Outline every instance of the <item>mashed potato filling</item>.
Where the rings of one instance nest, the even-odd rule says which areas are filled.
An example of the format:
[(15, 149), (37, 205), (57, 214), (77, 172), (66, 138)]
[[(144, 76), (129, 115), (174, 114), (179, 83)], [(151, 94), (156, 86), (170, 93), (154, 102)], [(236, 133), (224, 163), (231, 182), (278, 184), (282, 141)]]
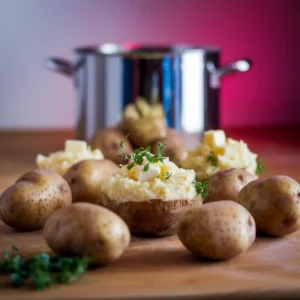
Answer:
[(103, 182), (101, 187), (103, 192), (112, 200), (122, 203), (123, 202), (138, 202), (153, 199), (161, 199), (164, 201), (177, 200), (182, 199), (193, 200), (198, 196), (193, 182), (195, 179), (195, 172), (192, 170), (186, 170), (178, 167), (167, 158), (163, 162), (151, 163), (148, 170), (144, 173), (144, 167), (148, 160), (144, 159), (143, 165), (135, 165), (132, 169), (128, 170), (127, 166), (122, 166), (116, 174)]
[(251, 152), (244, 141), (238, 141), (226, 137), (224, 130), (211, 130), (205, 132), (203, 140), (200, 143), (194, 150), (188, 152), (188, 156), (185, 160), (181, 162), (181, 167), (188, 169), (190, 168), (194, 169), (196, 173), (196, 177), (198, 181), (206, 180), (215, 173), (220, 170), (228, 168), (242, 168), (254, 175), (255, 175), (257, 164), (257, 154)]
[(88, 159), (98, 159), (100, 160), (104, 158), (103, 154), (99, 149), (91, 150), (87, 143), (83, 141), (71, 140), (67, 140), (65, 143), (65, 147), (64, 151), (60, 151), (52, 153), (48, 156), (44, 156), (40, 154), (36, 156), (36, 163), (39, 168), (48, 169), (52, 170), (56, 172), (60, 175), (64, 175), (65, 172), (74, 164), (80, 161)]

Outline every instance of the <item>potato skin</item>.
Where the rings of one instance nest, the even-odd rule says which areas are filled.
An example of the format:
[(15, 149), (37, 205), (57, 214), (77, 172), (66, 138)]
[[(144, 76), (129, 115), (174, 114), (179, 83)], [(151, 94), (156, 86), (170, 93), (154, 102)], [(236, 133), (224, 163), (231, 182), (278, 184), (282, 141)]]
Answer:
[(59, 175), (54, 171), (42, 169), (38, 169), (29, 171), (22, 175), (14, 184), (4, 191), (0, 198), (0, 216), (4, 223), (16, 229), (24, 231), (41, 229), (44, 225), (48, 217), (56, 210), (64, 206), (71, 204), (72, 200), (71, 190), (67, 182)]
[(219, 201), (205, 204), (200, 207), (190, 210), (184, 215), (179, 224), (177, 234), (180, 240), (189, 251), (196, 256), (220, 260), (230, 259), (240, 254), (245, 251), (251, 246), (255, 239), (256, 233), (256, 228), (254, 219), (246, 209), (240, 205), (232, 201)]
[(238, 195), (241, 189), (247, 184), (251, 181), (255, 180), (256, 178), (255, 176), (243, 169), (232, 168), (230, 169), (225, 169), (217, 172), (209, 179), (208, 184), (207, 197), (204, 202), (211, 202), (223, 200), (231, 200), (237, 202)]
[(52, 251), (59, 255), (66, 256), (88, 256), (92, 258), (94, 263), (98, 265), (106, 265), (114, 261), (120, 257), (128, 246), (130, 241), (130, 235), (128, 227), (122, 219), (108, 209), (89, 203), (75, 203), (71, 205), (58, 210), (50, 216), (45, 225), (43, 231), (46, 242)]
[(133, 149), (129, 142), (126, 138), (126, 135), (120, 130), (116, 128), (110, 127), (112, 128), (108, 128), (102, 129), (96, 132), (89, 142), (89, 144), (93, 150), (96, 149), (100, 149), (102, 152), (105, 158), (109, 159), (118, 164), (124, 163), (123, 158), (119, 156), (120, 152), (120, 142), (124, 140), (123, 146), (125, 152), (129, 154), (133, 153)]
[(300, 228), (300, 184), (288, 176), (278, 175), (263, 179), (259, 179), (251, 182), (244, 187), (240, 192), (238, 196), (238, 202), (242, 205), (251, 213), (255, 220), (258, 232), (274, 236), (283, 236), (294, 232)]
[(174, 137), (176, 139), (181, 140), (181, 138), (177, 131), (175, 129), (168, 127), (167, 130), (167, 136), (170, 137)]
[(201, 196), (198, 196), (194, 201), (182, 200), (164, 201), (160, 199), (151, 199), (147, 201), (137, 202), (128, 202), (120, 203), (110, 200), (105, 193), (101, 192), (101, 204), (119, 215), (127, 224), (131, 232), (136, 235), (143, 236), (166, 236), (175, 234), (178, 222), (183, 215), (188, 209), (202, 205), (203, 200)]
[(101, 182), (111, 176), (120, 169), (114, 162), (106, 159), (102, 160), (84, 160), (77, 163), (71, 166), (67, 171), (64, 176), (69, 185), (71, 189), (73, 202), (87, 202), (97, 204), (99, 197), (101, 189)]
[(176, 131), (170, 128), (167, 128), (167, 135), (165, 138), (159, 139), (152, 143), (151, 148), (151, 152), (154, 153), (157, 151), (157, 142), (159, 141), (166, 145), (163, 150), (166, 157), (169, 157), (170, 161), (171, 161), (178, 165), (179, 163), (187, 157), (187, 150), (184, 148), (182, 139)]

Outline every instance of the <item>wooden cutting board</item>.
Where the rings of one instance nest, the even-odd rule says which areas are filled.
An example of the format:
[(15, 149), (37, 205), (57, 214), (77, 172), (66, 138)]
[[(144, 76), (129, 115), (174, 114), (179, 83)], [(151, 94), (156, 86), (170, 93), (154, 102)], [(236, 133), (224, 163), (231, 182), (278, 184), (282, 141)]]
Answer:
[[(0, 299), (163, 299), (300, 299), (300, 231), (283, 238), (257, 238), (253, 246), (245, 253), (229, 261), (217, 262), (196, 259), (184, 248), (176, 236), (152, 239), (133, 238), (129, 248), (117, 262), (108, 267), (90, 271), (78, 281), (70, 285), (61, 285), (42, 291), (33, 291), (27, 288), (12, 289), (7, 279), (0, 276)], [(64, 139), (71, 137), (73, 133), (32, 133), (28, 134), (10, 133), (0, 134), (0, 193), (9, 185), (13, 183), (23, 172), (34, 167), (34, 158), (37, 153), (46, 153), (62, 148)], [(245, 139), (253, 150), (258, 152), (266, 158), (266, 166), (269, 171), (268, 175), (279, 174), (286, 174), (300, 181), (300, 146), (298, 141), (292, 138), (296, 135), (277, 131), (267, 131), (263, 136), (260, 131), (250, 130), (245, 133), (232, 132), (231, 137)], [(0, 251), (8, 249), (15, 244), (26, 257), (43, 252), (51, 253), (39, 231), (24, 233), (17, 232), (0, 222)]]
[[(240, 298), (251, 299), (257, 296), (267, 295), (271, 298), (285, 299), (300, 296), (300, 232), (287, 237), (278, 239), (264, 238), (258, 238), (253, 246), (245, 253), (229, 261), (223, 262), (217, 262), (195, 259), (181, 244), (175, 236), (166, 238), (152, 239), (133, 238), (131, 245), (119, 261), (108, 267), (89, 272), (78, 281), (70, 285), (56, 286), (47, 290), (37, 292), (26, 289), (10, 289), (7, 281), (1, 277), (0, 299), (106, 299), (111, 298), (124, 299), (153, 299), (166, 297), (170, 299), (178, 297), (182, 299), (189, 299), (189, 297), (200, 299), (217, 299), (221, 296), (226, 296), (230, 299)], [(48, 248), (40, 232), (19, 233), (2, 224), (0, 224), (0, 250), (8, 249), (11, 245), (16, 245), (23, 255), (30, 256), (44, 251), (50, 253)]]

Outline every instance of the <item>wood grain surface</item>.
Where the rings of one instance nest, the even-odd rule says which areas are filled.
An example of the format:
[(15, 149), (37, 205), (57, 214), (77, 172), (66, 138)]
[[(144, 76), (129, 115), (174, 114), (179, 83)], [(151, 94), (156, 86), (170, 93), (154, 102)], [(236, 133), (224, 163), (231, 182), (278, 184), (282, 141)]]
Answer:
[[(283, 238), (275, 238), (259, 237), (247, 252), (229, 261), (223, 262), (217, 262), (195, 259), (181, 244), (175, 236), (165, 238), (147, 239), (133, 237), (130, 247), (118, 261), (111, 266), (91, 271), (81, 279), (71, 285), (61, 285), (42, 291), (34, 291), (27, 288), (15, 289), (11, 288), (6, 278), (0, 276), (0, 299), (157, 299), (300, 299), (300, 231)], [(46, 154), (63, 148), (64, 140), (75, 135), (71, 132), (52, 132), (0, 132), (0, 193), (11, 184), (24, 172), (35, 167), (34, 161), (37, 153)], [(228, 131), (227, 134), (236, 139), (244, 139), (252, 150), (258, 153), (265, 158), (268, 175), (283, 174), (290, 176), (300, 182), (300, 133), (299, 128), (255, 128)], [(24, 256), (29, 256), (43, 251), (51, 253), (39, 231), (20, 233), (0, 223), (0, 251), (16, 245)], [(198, 141), (196, 137), (187, 137), (186, 142), (190, 148)]]

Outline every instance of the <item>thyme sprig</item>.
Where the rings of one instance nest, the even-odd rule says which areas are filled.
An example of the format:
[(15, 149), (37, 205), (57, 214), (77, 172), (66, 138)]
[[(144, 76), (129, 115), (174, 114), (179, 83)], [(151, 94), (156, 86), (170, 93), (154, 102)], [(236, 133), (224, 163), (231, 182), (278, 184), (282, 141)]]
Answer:
[(211, 165), (214, 166), (218, 166), (218, 158), (216, 154), (212, 151), (210, 151), (210, 153), (207, 158), (207, 162), (211, 162)]
[(257, 163), (256, 169), (255, 171), (256, 175), (260, 175), (266, 172), (266, 170), (264, 164), (265, 161), (263, 157), (262, 159), (260, 159)]
[(135, 150), (133, 154), (127, 154), (124, 150), (124, 141), (120, 141), (120, 152), (119, 156), (124, 158), (122, 159), (124, 160), (128, 160), (130, 161), (127, 166), (128, 170), (132, 169), (135, 165), (142, 165), (145, 158), (148, 162), (145, 165), (143, 169), (144, 173), (148, 171), (150, 166), (150, 163), (155, 163), (160, 162), (164, 163), (165, 158), (167, 157), (164, 157), (163, 150), (166, 145), (165, 145), (160, 142), (157, 143), (157, 150), (155, 154), (151, 154), (151, 146), (147, 146), (146, 148), (141, 147), (136, 149)]
[(6, 250), (2, 252), (2, 259), (0, 259), (0, 273), (9, 276), (13, 286), (18, 287), (25, 285), (25, 283), (32, 283), (35, 290), (41, 290), (58, 283), (64, 284), (73, 282), (79, 278), (84, 274), (92, 260), (91, 258), (87, 257), (79, 258), (81, 257), (64, 257), (56, 256), (50, 257), (47, 253), (42, 253), (33, 257), (26, 259), (19, 254), (19, 250), (16, 246), (12, 246), (13, 254)]
[(197, 182), (196, 180), (194, 181), (193, 182), (193, 183), (195, 186), (196, 191), (198, 195), (201, 195), (204, 200), (207, 196), (208, 182), (206, 181)]

